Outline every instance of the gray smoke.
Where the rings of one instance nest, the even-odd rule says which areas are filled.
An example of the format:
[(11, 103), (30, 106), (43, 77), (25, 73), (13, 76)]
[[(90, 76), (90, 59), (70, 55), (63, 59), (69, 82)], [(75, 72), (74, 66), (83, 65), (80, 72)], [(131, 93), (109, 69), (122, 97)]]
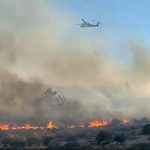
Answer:
[[(127, 44), (126, 49), (133, 57), (131, 64), (124, 68), (114, 58), (108, 51), (112, 47), (107, 47), (112, 42), (106, 39), (111, 39), (109, 33), (101, 33), (98, 29), (94, 30), (83, 30), (74, 25), (81, 19), (71, 12), (60, 11), (53, 2), (34, 0), (33, 1), (27, 0), (8, 0), (10, 1), (1, 0), (0, 3), (0, 64), (0, 116), (1, 120), (27, 120), (40, 120), (55, 119), (57, 118), (63, 121), (68, 119), (71, 120), (80, 120), (80, 115), (82, 119), (93, 118), (119, 116), (139, 117), (146, 116), (150, 114), (149, 110), (150, 106), (149, 100), (150, 94), (149, 88), (150, 74), (150, 55), (145, 45), (134, 42)], [(66, 104), (62, 107), (57, 109), (49, 106), (44, 100), (41, 92), (45, 85), (57, 85), (56, 89), (62, 91), (67, 100)]]

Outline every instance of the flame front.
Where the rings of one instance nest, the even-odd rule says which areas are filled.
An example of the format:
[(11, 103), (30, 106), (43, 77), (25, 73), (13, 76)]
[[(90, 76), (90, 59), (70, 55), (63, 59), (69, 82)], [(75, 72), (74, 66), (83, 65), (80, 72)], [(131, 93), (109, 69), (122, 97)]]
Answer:
[[(23, 130), (23, 129), (27, 130), (31, 129), (34, 130), (41, 129), (39, 130), (46, 129), (57, 129), (61, 127), (57, 125), (52, 121), (49, 121), (47, 125), (45, 126), (43, 126), (33, 125), (29, 123), (25, 123), (24, 125), (20, 126), (16, 125), (12, 125), (5, 123), (0, 123), (0, 130)], [(108, 120), (99, 120), (89, 121), (89, 122), (85, 124), (81, 123), (79, 124), (75, 124), (67, 125), (66, 128), (74, 129), (75, 128), (82, 128), (87, 127), (91, 128), (105, 126), (109, 125), (111, 123), (112, 119)], [(123, 118), (122, 121), (123, 124), (127, 125), (130, 121), (128, 118)]]
[(16, 130), (27, 129), (25, 130), (34, 129), (32, 130), (41, 129), (57, 129), (58, 127), (53, 121), (49, 121), (47, 125), (48, 126), (41, 126), (33, 125), (29, 123), (25, 123), (24, 125), (20, 126), (15, 125), (11, 125), (3, 123), (0, 123), (0, 130)]
[(96, 120), (97, 121), (91, 121), (88, 123), (88, 127), (91, 127), (89, 128), (94, 127), (107, 126), (109, 123), (109, 121), (105, 120), (100, 121)]
[(0, 130), (9, 130), (9, 125), (4, 123), (0, 123)]
[(76, 125), (74, 124), (70, 125), (68, 125), (67, 128), (72, 128), (70, 129), (76, 128)]
[(25, 129), (38, 129), (38, 126), (34, 126), (29, 123), (26, 123), (25, 125), (20, 128)]
[(49, 122), (47, 125), (47, 128), (50, 129), (57, 129), (59, 127), (57, 126), (56, 126), (54, 122), (50, 121)]

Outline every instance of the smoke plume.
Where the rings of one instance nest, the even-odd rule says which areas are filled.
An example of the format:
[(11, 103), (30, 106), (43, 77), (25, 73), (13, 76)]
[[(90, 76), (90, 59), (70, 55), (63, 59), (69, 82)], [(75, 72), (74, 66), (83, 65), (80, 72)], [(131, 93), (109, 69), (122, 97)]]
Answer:
[[(137, 114), (143, 116), (147, 116), (150, 114), (149, 110), (150, 84), (150, 55), (145, 45), (134, 42), (127, 43), (126, 47), (126, 51), (132, 55), (132, 61), (127, 67), (123, 68), (111, 54), (109, 50), (111, 44), (109, 32), (102, 33), (97, 29), (84, 30), (74, 25), (81, 19), (71, 12), (63, 11), (65, 10), (60, 11), (58, 7), (53, 2), (36, 0), (37, 1), (23, 0), (8, 0), (10, 1), (1, 0), (0, 3), (0, 65), (0, 120), (35, 120), (40, 119), (43, 121), (47, 119), (59, 119), (63, 121), (67, 120), (66, 118), (73, 120), (80, 120), (79, 115), (83, 119), (101, 117), (110, 117), (114, 115), (121, 116), (137, 117)], [(64, 107), (58, 108), (48, 107), (47, 102), (44, 102), (41, 92), (47, 85), (54, 87), (65, 95), (67, 101)]]

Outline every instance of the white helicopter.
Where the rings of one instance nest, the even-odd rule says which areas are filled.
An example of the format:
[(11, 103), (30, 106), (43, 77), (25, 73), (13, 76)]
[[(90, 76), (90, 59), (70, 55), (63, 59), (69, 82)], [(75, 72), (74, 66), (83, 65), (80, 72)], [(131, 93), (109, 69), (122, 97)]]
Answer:
[(98, 27), (100, 23), (98, 21), (97, 24), (92, 24), (87, 22), (83, 19), (82, 18), (83, 23), (79, 24), (76, 25), (81, 25), (79, 26), (84, 28), (85, 27)]

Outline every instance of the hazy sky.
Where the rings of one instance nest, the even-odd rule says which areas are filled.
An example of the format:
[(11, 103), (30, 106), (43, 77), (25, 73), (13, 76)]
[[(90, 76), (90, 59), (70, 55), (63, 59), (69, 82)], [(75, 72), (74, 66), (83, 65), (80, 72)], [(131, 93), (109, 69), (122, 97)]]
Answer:
[[(61, 9), (69, 12), (73, 12), (73, 13), (81, 18), (84, 18), (90, 21), (91, 20), (101, 20), (104, 29), (112, 30), (118, 32), (118, 34), (122, 34), (124, 36), (129, 36), (133, 34), (138, 36), (144, 38), (148, 37), (149, 32), (149, 27), (150, 23), (148, 15), (149, 15), (150, 11), (150, 1), (148, 0), (121, 0), (123, 1), (117, 0), (88, 0), (84, 1), (78, 0), (55, 0), (55, 4)], [(51, 4), (51, 0), (49, 0), (50, 5)]]
[[(149, 28), (150, 24), (149, 16), (150, 12), (150, 1), (148, 0), (115, 0), (85, 0), (87, 1), (79, 0), (49, 0), (49, 4), (55, 3), (56, 7), (58, 7), (60, 11), (65, 11), (69, 13), (73, 13), (75, 15), (79, 18), (83, 18), (88, 21), (96, 20), (101, 21), (101, 26), (99, 30), (101, 30), (101, 32), (108, 32), (113, 33), (113, 37), (115, 34), (115, 37), (112, 43), (114, 47), (110, 49), (111, 52), (118, 61), (123, 64), (127, 63), (131, 58), (130, 54), (126, 51), (124, 49), (124, 43), (128, 42), (128, 41), (133, 39), (141, 42), (145, 42), (146, 43), (143, 43), (148, 45), (150, 39), (149, 36), (150, 32)], [(77, 28), (75, 29), (73, 28), (74, 32), (79, 32), (76, 30), (81, 30)], [(75, 25), (70, 23), (70, 27)], [(81, 21), (79, 20), (78, 24)], [(101, 33), (97, 33), (95, 34), (99, 34)], [(119, 58), (122, 57), (121, 59)]]

